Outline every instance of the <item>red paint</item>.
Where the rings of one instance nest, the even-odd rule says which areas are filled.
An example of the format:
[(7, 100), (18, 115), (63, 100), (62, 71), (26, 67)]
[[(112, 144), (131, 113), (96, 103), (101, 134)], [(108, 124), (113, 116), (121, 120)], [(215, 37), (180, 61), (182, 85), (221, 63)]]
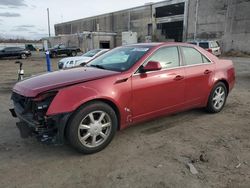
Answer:
[[(127, 71), (122, 73), (93, 68), (79, 68), (49, 73), (25, 80), (15, 85), (13, 91), (28, 97), (35, 97), (42, 93), (52, 90), (57, 90), (58, 92), (51, 104), (47, 112), (47, 116), (74, 111), (82, 105), (92, 100), (103, 100), (112, 102), (116, 106), (119, 111), (120, 117), (120, 128), (122, 129), (129, 125), (159, 116), (197, 107), (205, 107), (211, 90), (215, 83), (222, 80), (229, 84), (229, 92), (233, 88), (235, 81), (235, 76), (233, 64), (230, 60), (220, 60), (212, 54), (201, 48), (192, 45), (181, 43), (157, 43), (154, 47), (131, 68)], [(152, 63), (153, 68), (159, 70), (145, 73), (135, 73), (144, 62), (153, 53), (160, 48), (167, 46), (191, 46), (195, 48), (210, 59), (213, 63), (191, 66), (184, 66), (167, 70), (160, 69), (156, 62)]]
[(144, 65), (146, 66), (142, 69), (146, 72), (151, 71), (155, 71), (163, 69), (162, 68), (159, 62), (151, 61), (146, 64), (148, 65)]

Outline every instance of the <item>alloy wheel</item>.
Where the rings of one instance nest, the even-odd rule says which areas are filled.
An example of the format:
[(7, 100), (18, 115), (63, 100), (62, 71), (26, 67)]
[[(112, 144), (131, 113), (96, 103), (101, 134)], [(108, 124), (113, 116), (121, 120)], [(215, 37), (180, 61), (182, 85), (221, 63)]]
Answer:
[(91, 148), (97, 147), (104, 143), (107, 139), (109, 136), (111, 132), (112, 122), (110, 117), (106, 112), (102, 111), (95, 111), (88, 114), (88, 115), (84, 117), (79, 125), (78, 132), (78, 138), (82, 144), (86, 147)]
[(223, 106), (225, 102), (226, 97), (226, 93), (224, 88), (220, 86), (216, 88), (214, 92), (212, 102), (213, 100), (213, 107), (217, 110), (221, 109)]

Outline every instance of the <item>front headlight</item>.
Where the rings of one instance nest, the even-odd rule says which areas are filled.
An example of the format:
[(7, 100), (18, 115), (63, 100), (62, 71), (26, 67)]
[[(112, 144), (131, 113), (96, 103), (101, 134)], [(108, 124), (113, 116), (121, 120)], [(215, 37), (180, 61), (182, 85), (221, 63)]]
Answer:
[(40, 110), (47, 109), (54, 98), (58, 92), (59, 91), (52, 91), (50, 92), (44, 93), (39, 95), (35, 98), (32, 100), (35, 102), (36, 106), (36, 110)]
[(41, 94), (36, 97), (32, 99), (32, 109), (34, 116), (35, 119), (39, 121), (43, 121), (45, 117), (47, 111), (51, 103), (58, 92), (59, 91), (52, 91), (45, 93)]
[(38, 95), (37, 97), (33, 98), (33, 101), (43, 101), (44, 99), (53, 97), (54, 98), (58, 92), (59, 91), (48, 91), (50, 92), (43, 93)]

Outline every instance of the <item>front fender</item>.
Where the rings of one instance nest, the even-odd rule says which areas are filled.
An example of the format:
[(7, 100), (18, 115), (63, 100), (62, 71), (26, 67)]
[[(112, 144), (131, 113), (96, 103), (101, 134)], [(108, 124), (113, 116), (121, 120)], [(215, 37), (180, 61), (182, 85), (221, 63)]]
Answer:
[(49, 116), (57, 114), (66, 113), (74, 111), (76, 109), (82, 104), (90, 100), (94, 99), (98, 96), (98, 92), (96, 90), (82, 86), (77, 86), (79, 87), (71, 87), (65, 88), (59, 91), (51, 103), (47, 111), (46, 115)]

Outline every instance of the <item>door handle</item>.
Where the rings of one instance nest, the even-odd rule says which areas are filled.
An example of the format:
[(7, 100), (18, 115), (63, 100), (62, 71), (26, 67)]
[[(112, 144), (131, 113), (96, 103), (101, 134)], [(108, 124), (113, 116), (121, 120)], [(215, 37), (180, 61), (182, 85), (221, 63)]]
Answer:
[(213, 72), (210, 70), (206, 70), (205, 69), (204, 74), (209, 74)]
[(173, 79), (176, 81), (178, 81), (184, 79), (184, 76), (178, 75)]

